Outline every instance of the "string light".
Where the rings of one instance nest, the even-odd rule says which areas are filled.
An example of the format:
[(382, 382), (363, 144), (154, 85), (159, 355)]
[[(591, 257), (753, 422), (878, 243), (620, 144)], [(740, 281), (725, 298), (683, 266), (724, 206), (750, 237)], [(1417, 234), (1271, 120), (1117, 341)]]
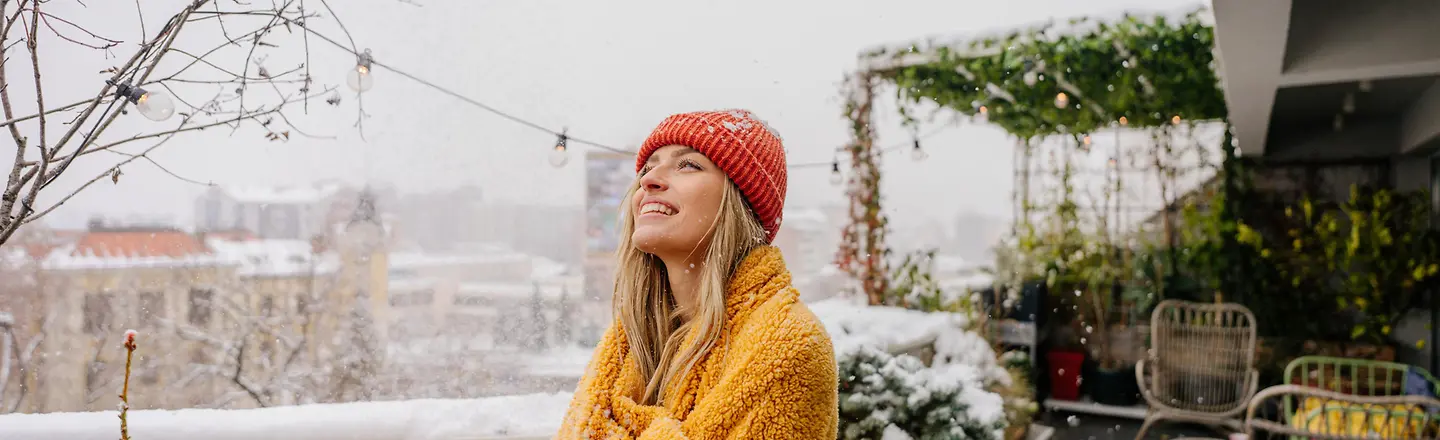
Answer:
[(1054, 103), (1057, 108), (1064, 108), (1068, 107), (1068, 96), (1062, 92), (1057, 94)]
[(1181, 117), (1178, 115), (1176, 115), (1171, 118), (1172, 125), (1178, 125), (1181, 121)]
[(567, 144), (568, 138), (564, 131), (558, 135), (555, 145), (549, 154), (548, 158), (549, 164), (556, 168), (560, 168), (567, 164), (569, 158)]
[(1083, 136), (1083, 145), (1087, 146), (1091, 145), (1092, 141), (1091, 136), (1087, 134)]
[(914, 161), (922, 161), (928, 157), (928, 153), (923, 150), (921, 146), (920, 142), (918, 138), (916, 138), (913, 143), (912, 153), (911, 156)]
[(141, 88), (132, 86), (127, 83), (109, 83), (116, 87), (115, 97), (131, 102), (141, 115), (153, 121), (162, 121), (171, 117), (175, 111), (174, 101), (167, 95), (162, 93), (147, 91)]
[(837, 186), (843, 183), (844, 178), (839, 166), (838, 160), (832, 162), (832, 170), (830, 178), (830, 184)]
[(1023, 76), (1023, 82), (1028, 86), (1034, 86), (1038, 81), (1038, 74), (1033, 71), (1027, 71)]
[(357, 61), (356, 65), (347, 75), (347, 86), (355, 92), (362, 93), (370, 90), (373, 86), (372, 68), (373, 60), (370, 49), (365, 49), (362, 53), (357, 55)]
[(983, 123), (988, 121), (988, 106), (980, 105), (975, 117), (975, 121)]
[(1118, 121), (1121, 126), (1123, 126), (1128, 125), (1128, 121), (1127, 117), (1123, 116), (1121, 116)]
[(1347, 114), (1353, 114), (1355, 111), (1355, 97), (1353, 93), (1347, 92), (1344, 98), (1342, 105), (1342, 111)]

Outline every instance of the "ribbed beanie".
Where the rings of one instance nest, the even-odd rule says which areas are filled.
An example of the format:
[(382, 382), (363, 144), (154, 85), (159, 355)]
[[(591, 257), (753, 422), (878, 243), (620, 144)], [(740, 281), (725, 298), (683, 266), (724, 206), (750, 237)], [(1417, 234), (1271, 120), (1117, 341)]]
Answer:
[(648, 137), (641, 146), (636, 163), (637, 173), (641, 170), (651, 154), (661, 147), (668, 145), (682, 145), (694, 148), (716, 164), (740, 190), (766, 231), (766, 243), (772, 242), (780, 228), (787, 185), (787, 174), (785, 151), (780, 136), (770, 127), (747, 110), (723, 110), (676, 114), (665, 119)]

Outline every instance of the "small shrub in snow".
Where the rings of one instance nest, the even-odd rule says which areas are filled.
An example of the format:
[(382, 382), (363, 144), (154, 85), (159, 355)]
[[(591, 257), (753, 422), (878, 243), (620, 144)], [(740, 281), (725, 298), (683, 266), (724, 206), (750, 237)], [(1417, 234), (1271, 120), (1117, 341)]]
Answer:
[(865, 347), (845, 354), (839, 359), (840, 435), (842, 439), (881, 439), (888, 428), (901, 430), (914, 439), (949, 439), (1001, 440), (1007, 426), (1001, 396), (983, 389), (981, 373), (971, 366), (955, 364), (926, 368), (917, 358), (908, 355), (892, 356), (876, 349)]

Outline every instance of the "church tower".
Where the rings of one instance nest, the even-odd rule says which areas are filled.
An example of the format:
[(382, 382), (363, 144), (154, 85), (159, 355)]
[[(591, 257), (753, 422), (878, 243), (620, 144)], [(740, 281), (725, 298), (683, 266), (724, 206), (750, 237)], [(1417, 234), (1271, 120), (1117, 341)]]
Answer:
[(345, 305), (344, 309), (336, 312), (347, 313), (362, 301), (380, 341), (385, 341), (388, 332), (389, 314), (388, 285), (388, 260), (389, 230), (383, 223), (377, 210), (375, 193), (368, 186), (359, 193), (354, 210), (340, 235), (340, 250), (345, 288), (340, 290), (345, 297), (340, 303)]

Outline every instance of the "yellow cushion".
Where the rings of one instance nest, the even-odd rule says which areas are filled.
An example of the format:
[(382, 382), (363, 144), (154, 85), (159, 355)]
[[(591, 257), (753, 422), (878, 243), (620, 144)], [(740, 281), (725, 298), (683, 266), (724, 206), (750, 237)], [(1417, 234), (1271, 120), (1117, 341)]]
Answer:
[(1398, 404), (1386, 405), (1362, 404), (1316, 398), (1312, 397), (1304, 399), (1300, 407), (1291, 420), (1291, 426), (1304, 428), (1307, 432), (1314, 433), (1337, 434), (1362, 438), (1387, 439), (1408, 439), (1419, 438), (1427, 423), (1434, 424), (1420, 408), (1413, 405)]

